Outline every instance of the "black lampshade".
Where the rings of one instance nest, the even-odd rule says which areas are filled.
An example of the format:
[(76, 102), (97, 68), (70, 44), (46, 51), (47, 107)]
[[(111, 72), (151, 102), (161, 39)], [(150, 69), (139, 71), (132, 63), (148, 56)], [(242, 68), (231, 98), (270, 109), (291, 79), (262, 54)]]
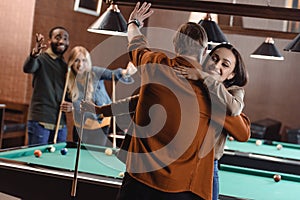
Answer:
[(109, 7), (97, 20), (96, 22), (91, 25), (88, 29), (89, 32), (111, 35), (123, 36), (127, 36), (127, 23), (125, 19), (118, 8), (117, 5), (113, 4), (109, 6)]
[(216, 22), (209, 19), (203, 19), (199, 21), (199, 23), (205, 30), (207, 34), (208, 38), (208, 43), (211, 44), (217, 45), (221, 43), (228, 43), (228, 41), (224, 34)]
[(284, 58), (277, 49), (275, 45), (274, 46), (274, 41), (272, 38), (268, 37), (254, 52), (250, 55), (250, 57), (255, 58), (261, 59), (278, 60), (284, 60)]
[(292, 42), (287, 45), (284, 49), (284, 51), (300, 52), (300, 34), (298, 34), (297, 37), (292, 40)]

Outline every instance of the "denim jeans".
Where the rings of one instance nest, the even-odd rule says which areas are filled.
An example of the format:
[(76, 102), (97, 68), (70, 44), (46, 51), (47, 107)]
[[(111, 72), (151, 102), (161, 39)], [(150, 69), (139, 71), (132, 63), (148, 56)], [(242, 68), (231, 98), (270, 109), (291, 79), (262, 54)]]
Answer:
[(219, 183), (218, 168), (218, 160), (215, 160), (214, 162), (214, 166), (213, 181), (213, 195), (212, 200), (218, 200), (219, 192)]
[[(28, 132), (28, 145), (32, 145), (37, 144), (42, 145), (50, 143), (53, 143), (54, 138), (55, 130), (51, 130), (44, 128), (44, 126), (40, 124), (36, 121), (29, 121), (27, 122)], [(57, 137), (57, 142), (65, 142), (67, 137), (67, 129), (66, 125), (62, 127), (64, 128), (59, 129)]]

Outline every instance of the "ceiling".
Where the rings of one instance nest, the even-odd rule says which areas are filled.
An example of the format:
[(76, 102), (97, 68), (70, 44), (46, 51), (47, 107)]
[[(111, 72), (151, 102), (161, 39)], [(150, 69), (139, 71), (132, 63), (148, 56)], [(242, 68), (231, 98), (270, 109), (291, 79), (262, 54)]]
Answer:
[[(219, 18), (223, 19), (218, 21), (221, 28), (225, 33), (231, 34), (254, 35), (256, 36), (268, 34), (270, 37), (288, 39), (293, 39), (299, 31), (300, 15), (300, 9), (291, 8), (295, 2), (299, 5), (298, 0), (275, 0), (271, 1), (255, 0), (212, 0), (214, 1), (204, 0), (148, 0), (147, 2), (152, 3), (152, 7), (162, 9), (183, 11), (213, 13), (219, 14)], [(115, 0), (113, 1), (119, 5), (127, 5), (134, 6), (138, 0)], [(229, 16), (234, 16), (236, 21), (242, 23), (235, 23), (235, 26), (230, 25), (222, 20)], [(293, 23), (297, 25), (298, 29), (289, 29)], [(284, 22), (287, 24), (282, 28), (280, 24)], [(247, 27), (247, 23), (253, 25)], [(279, 29), (269, 28), (272, 26)], [(259, 19), (254, 22), (253, 19)], [(266, 26), (267, 23), (270, 27)]]

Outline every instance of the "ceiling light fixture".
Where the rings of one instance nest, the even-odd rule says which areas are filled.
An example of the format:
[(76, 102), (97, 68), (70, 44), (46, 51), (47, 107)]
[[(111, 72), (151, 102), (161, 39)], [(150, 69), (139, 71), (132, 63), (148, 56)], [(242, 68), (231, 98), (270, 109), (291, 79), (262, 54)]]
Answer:
[(207, 14), (205, 18), (200, 20), (199, 23), (205, 30), (207, 34), (208, 38), (208, 44), (215, 45), (217, 45), (223, 43), (228, 43), (228, 41), (224, 34), (218, 25), (215, 21), (212, 21), (212, 18), (210, 14)]
[(300, 52), (300, 34), (299, 34), (292, 40), (293, 41), (289, 43), (284, 49), (284, 51), (296, 52)]
[(284, 60), (284, 58), (277, 49), (275, 45), (274, 46), (274, 42), (273, 38), (269, 37), (268, 37), (250, 56), (250, 57), (255, 58), (261, 59), (278, 60)]
[(110, 2), (110, 5), (104, 13), (97, 19), (95, 23), (92, 24), (88, 29), (89, 32), (92, 32), (102, 34), (120, 36), (127, 36), (127, 23), (125, 19), (118, 8), (118, 6), (112, 2)]

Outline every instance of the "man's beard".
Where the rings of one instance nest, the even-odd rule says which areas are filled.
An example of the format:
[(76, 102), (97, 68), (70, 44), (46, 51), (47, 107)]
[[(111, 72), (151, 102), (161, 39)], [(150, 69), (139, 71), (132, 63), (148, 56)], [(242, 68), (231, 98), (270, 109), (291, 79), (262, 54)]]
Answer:
[(68, 45), (65, 45), (65, 49), (62, 51), (57, 50), (57, 46), (55, 44), (51, 43), (51, 48), (54, 54), (55, 53), (57, 55), (58, 55), (62, 56), (67, 50), (68, 49)]

